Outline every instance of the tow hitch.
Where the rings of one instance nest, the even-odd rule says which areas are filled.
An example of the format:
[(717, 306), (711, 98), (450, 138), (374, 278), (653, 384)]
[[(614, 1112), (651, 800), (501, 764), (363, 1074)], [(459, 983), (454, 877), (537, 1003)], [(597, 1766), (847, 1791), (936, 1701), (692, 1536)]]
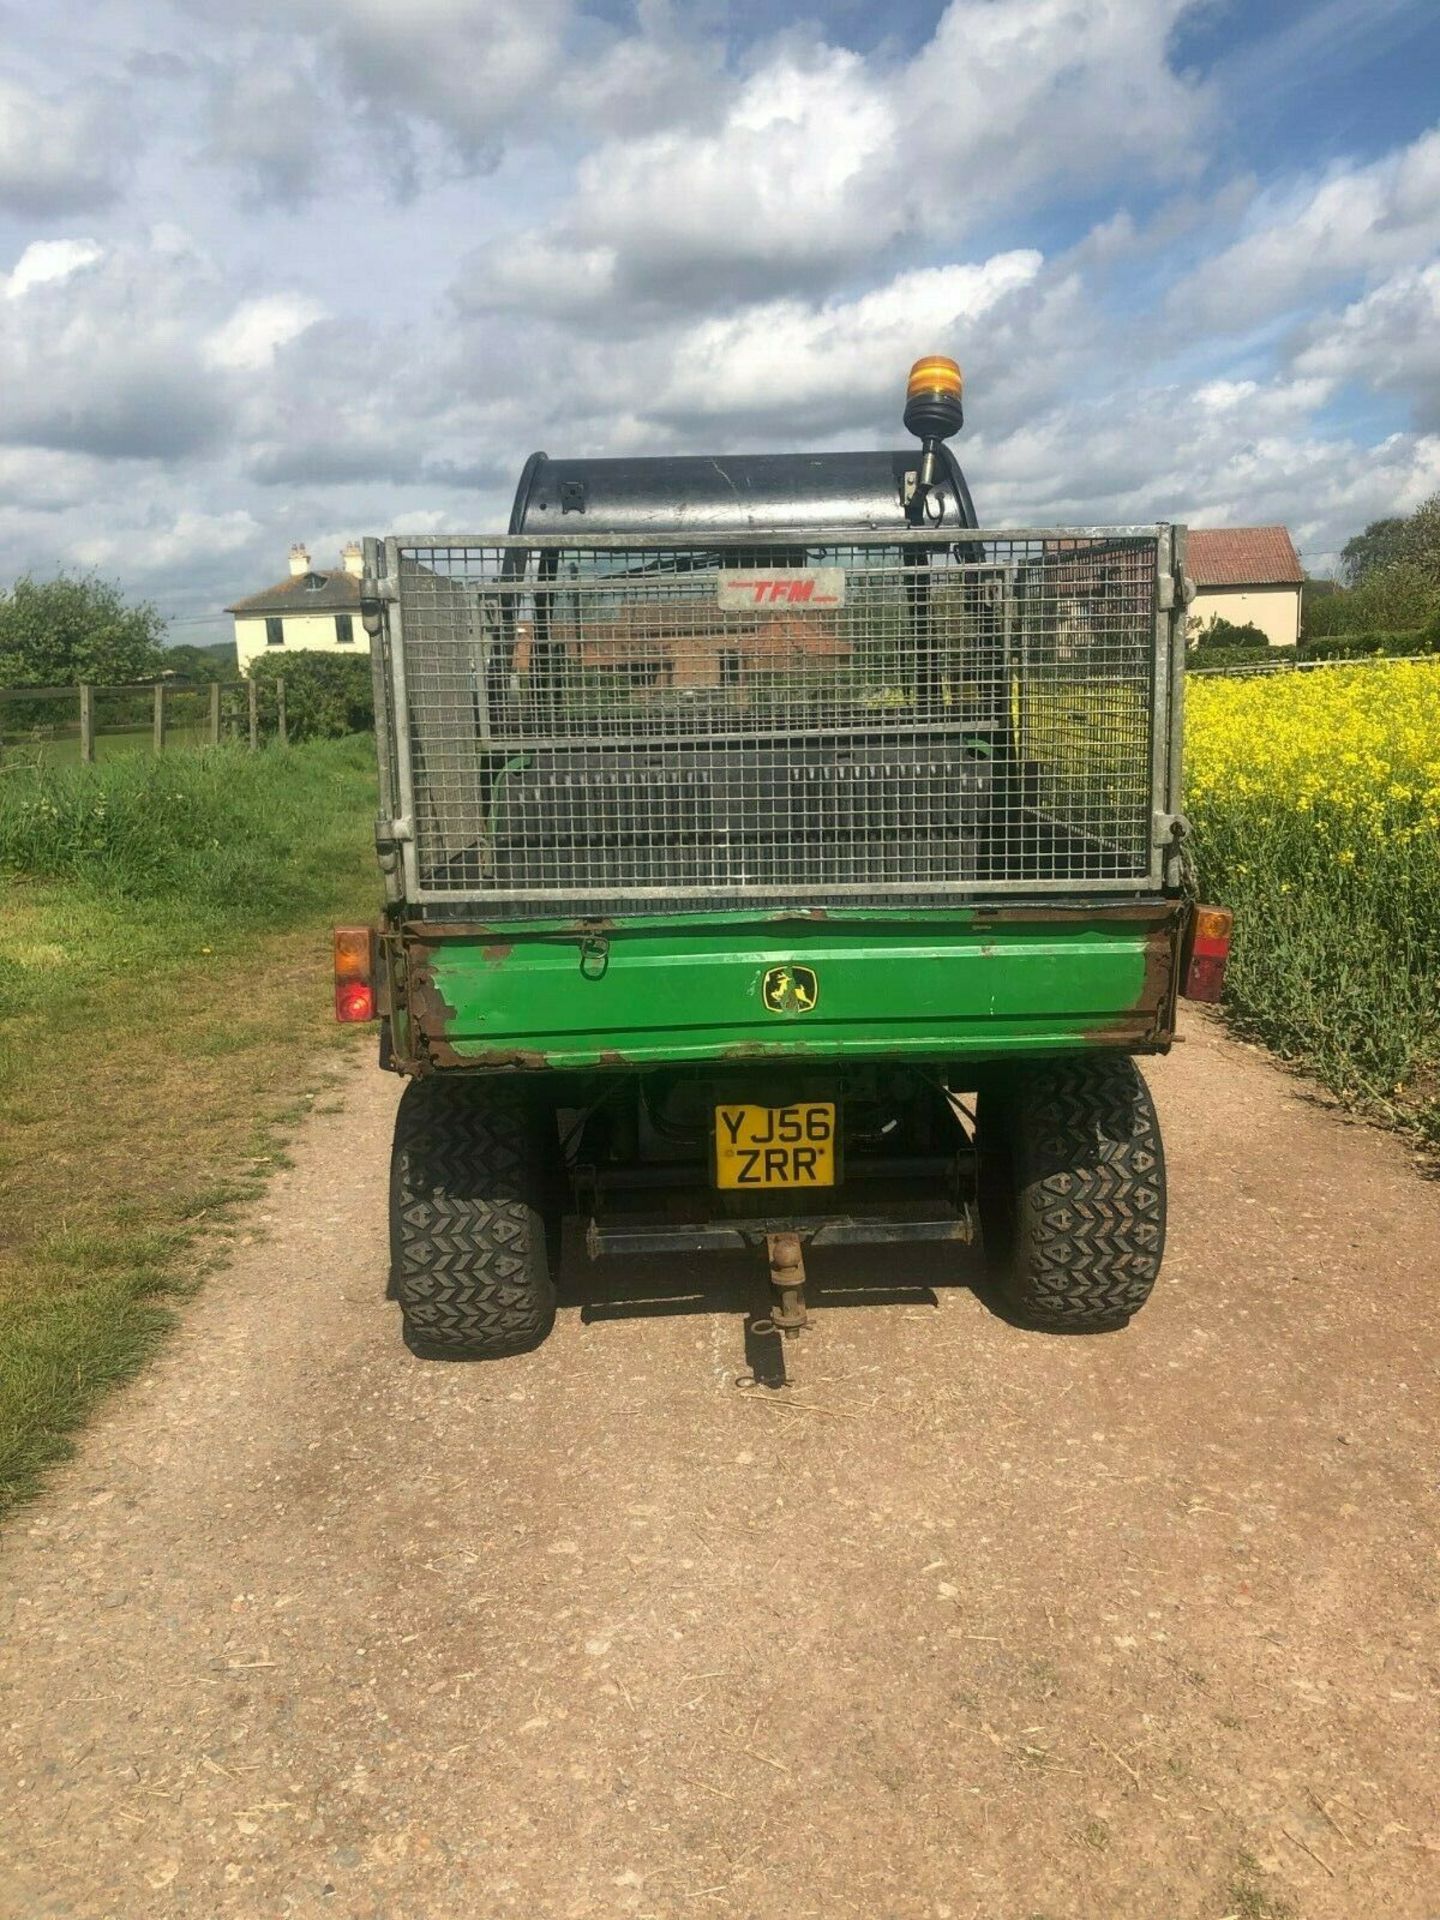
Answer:
[(805, 1272), (802, 1241), (796, 1232), (773, 1232), (766, 1235), (772, 1294), (772, 1305), (768, 1320), (756, 1322), (756, 1332), (775, 1331), (792, 1338), (810, 1324), (805, 1295)]

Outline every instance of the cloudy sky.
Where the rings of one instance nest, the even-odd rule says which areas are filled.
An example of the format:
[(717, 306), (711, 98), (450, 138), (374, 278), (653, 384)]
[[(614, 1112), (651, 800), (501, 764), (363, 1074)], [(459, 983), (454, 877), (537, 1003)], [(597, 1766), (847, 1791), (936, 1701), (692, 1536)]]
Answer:
[(1198, 524), (1284, 520), (1319, 571), (1356, 528), (1440, 488), (1440, 6), (1430, 0), (800, 0), (103, 0), (0, 0), (0, 581), (62, 565), (92, 567), (161, 603), (181, 640), (224, 637), (223, 603), (282, 576), (290, 542), (307, 540), (323, 565), (356, 532), (501, 526), (525, 455), (895, 445), (904, 371), (921, 350), (953, 352), (968, 376), (964, 458), (984, 525), (1187, 518)]

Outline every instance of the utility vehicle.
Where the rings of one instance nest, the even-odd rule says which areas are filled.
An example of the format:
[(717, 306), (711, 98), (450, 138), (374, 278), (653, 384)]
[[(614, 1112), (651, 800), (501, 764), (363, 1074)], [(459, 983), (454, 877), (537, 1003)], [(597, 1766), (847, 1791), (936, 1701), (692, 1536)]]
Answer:
[(336, 1014), (380, 1021), (381, 1065), (409, 1077), (398, 1111), (391, 1184), (392, 1284), (411, 1348), (430, 1356), (498, 1356), (534, 1346), (552, 1326), (561, 1218), (577, 1215), (592, 1257), (753, 1247), (769, 1261), (768, 1328), (790, 1334), (805, 1324), (808, 1250), (855, 1243), (980, 1242), (999, 1306), (1039, 1328), (1121, 1326), (1150, 1295), (1165, 1244), (1165, 1166), (1154, 1108), (1134, 1058), (1171, 1046), (1179, 991), (1218, 998), (1230, 918), (1193, 900), (1180, 804), (1186, 533), (1178, 525), (993, 531), (980, 526), (950, 440), (963, 421), (960, 369), (936, 355), (912, 369), (904, 419), (917, 444), (897, 451), (723, 458), (529, 459), (504, 536), (368, 539), (361, 603), (374, 661), (385, 906), (378, 926), (336, 932)]

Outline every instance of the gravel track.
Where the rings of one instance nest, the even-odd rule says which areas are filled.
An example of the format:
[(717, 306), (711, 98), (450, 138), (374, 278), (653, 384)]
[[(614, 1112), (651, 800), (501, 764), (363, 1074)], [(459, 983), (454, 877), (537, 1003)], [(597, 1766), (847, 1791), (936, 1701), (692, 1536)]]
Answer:
[(1193, 1017), (1187, 1042), (1151, 1070), (1171, 1163), (1171, 1252), (1152, 1303), (1123, 1334), (1066, 1340), (1013, 1329), (967, 1289), (968, 1252), (858, 1249), (811, 1260), (821, 1309), (781, 1391), (748, 1387), (740, 1312), (761, 1272), (741, 1258), (570, 1268), (556, 1335), (534, 1356), (483, 1367), (419, 1363), (404, 1351), (384, 1288), (384, 1174), (396, 1084), (356, 1061), (339, 1110), (309, 1119), (232, 1262), (184, 1311), (182, 1328), (144, 1378), (115, 1398), (41, 1502), (19, 1514), (0, 1553), (0, 1913), (12, 1917), (345, 1915), (372, 1920), (698, 1915), (959, 1920), (1440, 1918), (1436, 1470), (1440, 1193), (1396, 1141), (1346, 1124), (1303, 1085)]

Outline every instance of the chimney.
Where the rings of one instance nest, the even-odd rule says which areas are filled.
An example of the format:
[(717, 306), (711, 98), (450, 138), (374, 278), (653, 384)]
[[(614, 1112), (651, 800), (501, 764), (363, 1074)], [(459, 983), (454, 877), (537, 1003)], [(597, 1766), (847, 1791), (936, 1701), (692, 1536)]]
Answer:
[(364, 568), (363, 557), (363, 550), (359, 542), (352, 540), (346, 544), (342, 551), (342, 563), (346, 573), (357, 578), (362, 577)]
[(298, 578), (308, 573), (311, 569), (311, 555), (308, 547), (301, 543), (291, 545), (289, 559), (289, 570), (292, 577)]

